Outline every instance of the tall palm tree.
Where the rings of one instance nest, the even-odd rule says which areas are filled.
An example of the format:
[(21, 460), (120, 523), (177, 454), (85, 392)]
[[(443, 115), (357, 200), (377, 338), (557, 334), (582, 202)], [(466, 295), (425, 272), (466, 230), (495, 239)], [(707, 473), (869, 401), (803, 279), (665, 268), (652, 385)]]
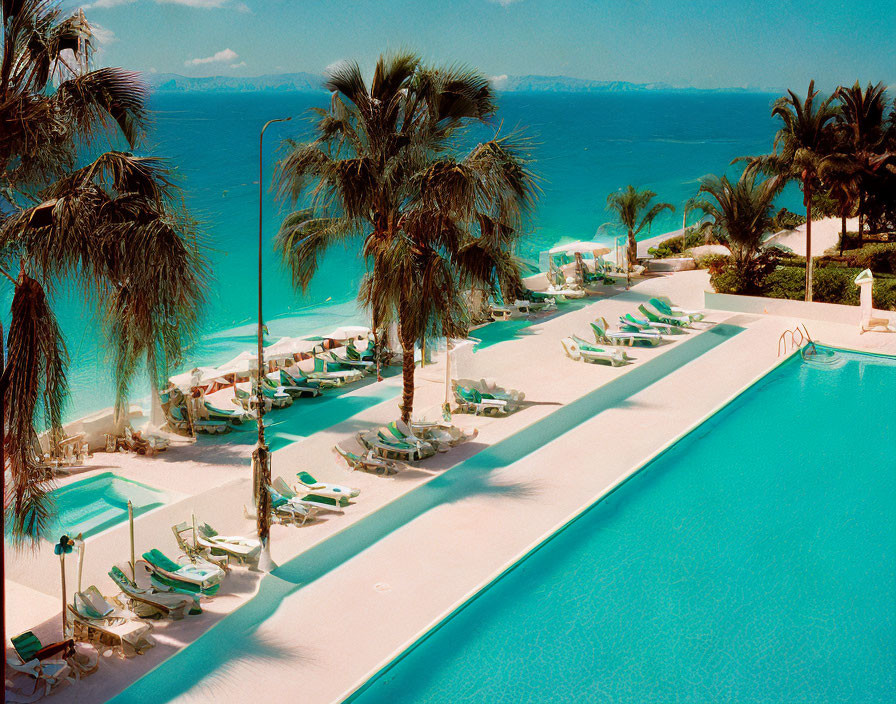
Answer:
[(691, 201), (691, 208), (702, 211), (707, 219), (698, 227), (729, 248), (734, 266), (749, 278), (750, 271), (762, 247), (765, 235), (771, 230), (774, 213), (774, 201), (786, 181), (780, 177), (772, 177), (758, 182), (755, 174), (745, 171), (734, 184), (725, 176), (710, 175), (703, 177), (697, 196)]
[(865, 187), (862, 181), (873, 176), (886, 159), (885, 139), (886, 133), (885, 115), (886, 105), (886, 87), (881, 83), (874, 85), (869, 83), (864, 90), (857, 81), (852, 87), (839, 87), (834, 96), (839, 100), (840, 109), (837, 120), (844, 136), (843, 143), (857, 172), (858, 180), (858, 197), (859, 239), (863, 237), (865, 213)]
[(861, 168), (853, 159), (851, 155), (838, 151), (822, 160), (819, 169), (819, 176), (824, 187), (837, 204), (841, 222), (840, 253), (844, 251), (847, 232), (847, 219), (854, 212), (861, 188)]
[(483, 74), (465, 68), (429, 68), (414, 54), (381, 55), (368, 85), (356, 63), (345, 63), (331, 72), (325, 85), (332, 93), (329, 109), (314, 109), (314, 137), (309, 141), (287, 143), (288, 153), (278, 166), (280, 196), (309, 205), (284, 219), (276, 242), (298, 288), (305, 289), (314, 275), (322, 252), (336, 243), (360, 242), (360, 253), (369, 267), (359, 295), (371, 313), (375, 334), (396, 321), (403, 355), (402, 418), (409, 419), (413, 408), (415, 344), (428, 334), (456, 335), (468, 332), (460, 294), (464, 284), (491, 289), (500, 285), (508, 296), (520, 288), (519, 268), (509, 251), (537, 191), (520, 141), (496, 137), (461, 152), (468, 126), (487, 123), (496, 111), (493, 92)]
[(819, 169), (824, 158), (833, 151), (835, 137), (832, 124), (838, 113), (833, 96), (816, 102), (819, 93), (814, 89), (814, 81), (810, 81), (806, 99), (801, 99), (792, 91), (775, 101), (771, 116), (781, 118), (783, 125), (776, 134), (773, 147), (774, 153), (769, 155), (747, 158), (748, 170), (758, 170), (768, 174), (782, 176), (788, 180), (800, 181), (806, 209), (806, 301), (812, 301), (812, 284), (813, 262), (811, 246), (812, 216), (812, 193), (819, 183)]
[(666, 203), (649, 204), (657, 194), (647, 189), (639, 191), (629, 184), (625, 189), (610, 194), (607, 199), (607, 209), (615, 213), (618, 222), (627, 232), (627, 261), (630, 268), (637, 260), (637, 246), (636, 237), (644, 228), (649, 226), (662, 211), (667, 209), (671, 211), (675, 210), (674, 205)]
[(0, 66), (0, 259), (0, 274), (13, 288), (7, 358), (0, 382), (0, 398), (4, 406), (6, 458), (12, 491), (5, 504), (13, 519), (12, 533), (20, 542), (42, 536), (53, 511), (45, 495), (50, 486), (33, 450), (39, 426), (49, 426), (52, 436), (60, 433), (66, 390), (67, 351), (53, 312), (53, 293), (62, 282), (72, 282), (98, 309), (106, 326), (116, 382), (116, 409), (126, 408), (128, 388), (138, 365), (145, 360), (152, 377), (166, 377), (195, 328), (205, 289), (206, 269), (192, 219), (186, 214), (180, 194), (162, 161), (111, 150), (78, 169), (79, 151), (97, 145), (98, 138), (123, 139), (132, 147), (138, 145), (146, 123), (146, 90), (134, 74), (114, 68), (87, 69), (93, 36), (82, 14), (65, 18), (55, 2), (44, 0), (3, 0), (1, 21), (3, 54)]

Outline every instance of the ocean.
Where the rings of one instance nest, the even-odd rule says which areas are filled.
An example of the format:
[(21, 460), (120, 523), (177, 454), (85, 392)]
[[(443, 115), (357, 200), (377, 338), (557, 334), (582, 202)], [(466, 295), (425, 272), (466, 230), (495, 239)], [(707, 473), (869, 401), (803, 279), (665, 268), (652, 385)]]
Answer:
[[(269, 187), (275, 161), (282, 155), (281, 142), (288, 137), (301, 138), (309, 134), (308, 108), (328, 106), (325, 93), (235, 93), (231, 94), (159, 93), (152, 97), (154, 120), (144, 151), (167, 158), (174, 167), (192, 213), (203, 224), (214, 281), (205, 315), (203, 338), (190, 350), (184, 368), (221, 363), (254, 343), (253, 322), (257, 307), (258, 130), (270, 118), (293, 116), (292, 122), (273, 124), (265, 134), (264, 180), (264, 311), (271, 341), (282, 335), (303, 335), (366, 319), (354, 301), (364, 267), (356, 246), (335, 248), (326, 255), (307, 293), (296, 293), (271, 244), (288, 206), (277, 202)], [(492, 128), (476, 130), (476, 137), (524, 133), (542, 191), (518, 254), (537, 262), (538, 252), (561, 242), (590, 238), (610, 242), (618, 232), (607, 225), (606, 195), (629, 184), (655, 191), (659, 199), (676, 205), (676, 213), (663, 212), (643, 238), (681, 228), (681, 205), (696, 192), (701, 175), (737, 171), (729, 162), (736, 157), (769, 151), (776, 126), (769, 114), (774, 95), (735, 93), (643, 93), (596, 94), (506, 93), (499, 96), (499, 111)], [(110, 368), (99, 324), (89, 308), (73, 295), (62, 293), (55, 305), (71, 356), (69, 420), (109, 406), (113, 400)], [(783, 194), (779, 204), (795, 210), (801, 201), (798, 192), (792, 188)], [(138, 403), (148, 395), (148, 382), (136, 380), (131, 397)]]

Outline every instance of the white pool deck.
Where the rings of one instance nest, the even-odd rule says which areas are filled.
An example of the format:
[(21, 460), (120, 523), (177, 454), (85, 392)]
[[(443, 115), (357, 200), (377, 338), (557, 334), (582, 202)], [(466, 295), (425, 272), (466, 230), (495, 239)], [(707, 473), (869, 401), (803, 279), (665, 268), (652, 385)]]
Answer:
[[(347, 471), (330, 449), (362, 428), (386, 422), (396, 416), (396, 400), (380, 403), (339, 424), (274, 453), (273, 471), (290, 481), (298, 469), (310, 469), (319, 479), (361, 487), (361, 496), (343, 512), (302, 528), (274, 525), (272, 535), (273, 560), (282, 565), (336, 533), (436, 477), (467, 458), (564, 408), (567, 414), (600, 398), (600, 392), (576, 406), (569, 405), (612, 381), (633, 373), (647, 377), (645, 384), (531, 452), (478, 476), (465, 493), (459, 490), (376, 541), (355, 556), (301, 588), (269, 575), (285, 595), (253, 635), (272, 655), (263, 658), (240, 655), (219, 665), (211, 677), (184, 670), (179, 677), (197, 681), (172, 702), (244, 702), (259, 694), (258, 682), (276, 683), (276, 692), (294, 692), (303, 703), (332, 702), (344, 698), (418, 637), (519, 558), (777, 363), (778, 336), (795, 321), (776, 317), (711, 311), (701, 329), (661, 348), (628, 350), (637, 363), (619, 369), (574, 362), (564, 357), (558, 339), (573, 332), (589, 339), (588, 322), (601, 315), (613, 321), (653, 294), (666, 294), (683, 307), (702, 308), (707, 273), (694, 271), (649, 279), (618, 295), (530, 326), (519, 337), (476, 352), (478, 370), (505, 386), (522, 389), (531, 405), (507, 418), (455, 417), (461, 426), (480, 429), (478, 438), (389, 479)], [(240, 506), (249, 499), (248, 448), (216, 447), (213, 451), (194, 446), (174, 449), (157, 459), (98, 454), (92, 463), (157, 487), (184, 493), (184, 500), (137, 519), (137, 553), (154, 546), (176, 554), (170, 525), (189, 518), (191, 509), (222, 532), (251, 534), (255, 524), (242, 518)], [(156, 647), (131, 660), (104, 659), (98, 672), (73, 687), (61, 688), (51, 701), (104, 702), (254, 596), (259, 577), (236, 567), (225, 581), (221, 595), (205, 603), (205, 615), (155, 626)], [(8, 564), (7, 605), (10, 634), (33, 627), (46, 641), (59, 636), (59, 563), (44, 549), (39, 554), (13, 557)], [(104, 576), (110, 563), (127, 561), (127, 528), (124, 524), (88, 540), (84, 581), (112, 594), (111, 582)], [(859, 334), (858, 327), (813, 321), (806, 324), (815, 340), (845, 347), (896, 354), (896, 334)], [(744, 330), (654, 381), (648, 371), (666, 355), (697, 342), (718, 323), (740, 326)], [(444, 369), (439, 362), (419, 373), (417, 408), (435, 407), (443, 399)], [(69, 585), (75, 581), (75, 560), (69, 560)]]

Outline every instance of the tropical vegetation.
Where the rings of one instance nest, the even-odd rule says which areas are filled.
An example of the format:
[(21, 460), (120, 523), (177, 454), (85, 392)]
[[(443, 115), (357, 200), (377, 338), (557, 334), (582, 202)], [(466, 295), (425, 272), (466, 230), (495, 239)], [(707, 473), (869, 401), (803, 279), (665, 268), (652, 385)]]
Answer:
[(369, 311), (378, 340), (394, 321), (403, 358), (402, 419), (409, 419), (413, 410), (416, 345), (429, 336), (466, 336), (468, 329), (462, 292), (469, 287), (499, 290), (510, 300), (521, 291), (520, 268), (511, 251), (525, 217), (535, 201), (537, 188), (522, 140), (505, 136), (470, 145), (469, 127), (488, 124), (496, 112), (495, 96), (485, 75), (462, 67), (430, 67), (412, 53), (381, 56), (368, 83), (356, 63), (347, 62), (331, 70), (325, 85), (332, 94), (329, 108), (313, 110), (313, 137), (305, 142), (289, 142), (277, 174), (281, 196), (300, 208), (283, 221), (276, 243), (298, 289), (307, 288), (326, 249), (338, 244), (356, 246), (369, 267), (358, 296)]
[[(21, 540), (40, 537), (51, 518), (48, 476), (34, 448), (40, 428), (49, 427), (52, 439), (60, 436), (66, 392), (67, 351), (54, 311), (54, 294), (73, 287), (96, 307), (105, 324), (116, 382), (116, 406), (122, 418), (130, 385), (138, 368), (144, 363), (156, 383), (168, 377), (196, 326), (205, 290), (206, 269), (195, 229), (165, 163), (154, 158), (134, 156), (130, 150), (139, 146), (148, 120), (146, 90), (135, 74), (116, 68), (89, 69), (93, 45), (91, 29), (81, 13), (68, 17), (55, 2), (44, 0), (4, 0), (0, 9), (3, 54), (0, 75), (0, 275), (13, 290), (1, 391), (4, 410), (6, 466), (10, 476), (5, 508), (12, 518), (12, 535)], [(120, 144), (128, 151), (100, 150)]]
[(639, 190), (629, 184), (627, 187), (611, 194), (607, 198), (607, 209), (613, 213), (617, 224), (625, 230), (627, 235), (627, 261), (630, 265), (637, 262), (637, 244), (636, 237), (655, 220), (658, 215), (665, 210), (675, 211), (673, 204), (663, 202), (650, 204), (657, 194), (647, 189)]

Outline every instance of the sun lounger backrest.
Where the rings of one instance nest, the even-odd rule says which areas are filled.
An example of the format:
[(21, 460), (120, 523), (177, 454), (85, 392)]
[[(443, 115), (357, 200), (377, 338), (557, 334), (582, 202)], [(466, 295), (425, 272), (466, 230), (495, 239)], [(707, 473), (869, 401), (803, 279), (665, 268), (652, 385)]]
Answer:
[(282, 477), (276, 477), (273, 481), (273, 487), (277, 492), (288, 499), (296, 496), (295, 492), (293, 491)]
[(317, 484), (317, 480), (313, 476), (306, 472), (301, 471), (297, 473), (297, 478), (304, 484), (309, 485), (313, 485)]
[(182, 566), (171, 560), (157, 549), (154, 549), (143, 554), (143, 558), (152, 565), (169, 572), (177, 572)]
[(41, 642), (33, 632), (29, 631), (10, 639), (16, 652), (24, 663), (33, 659), (37, 653), (43, 647)]

